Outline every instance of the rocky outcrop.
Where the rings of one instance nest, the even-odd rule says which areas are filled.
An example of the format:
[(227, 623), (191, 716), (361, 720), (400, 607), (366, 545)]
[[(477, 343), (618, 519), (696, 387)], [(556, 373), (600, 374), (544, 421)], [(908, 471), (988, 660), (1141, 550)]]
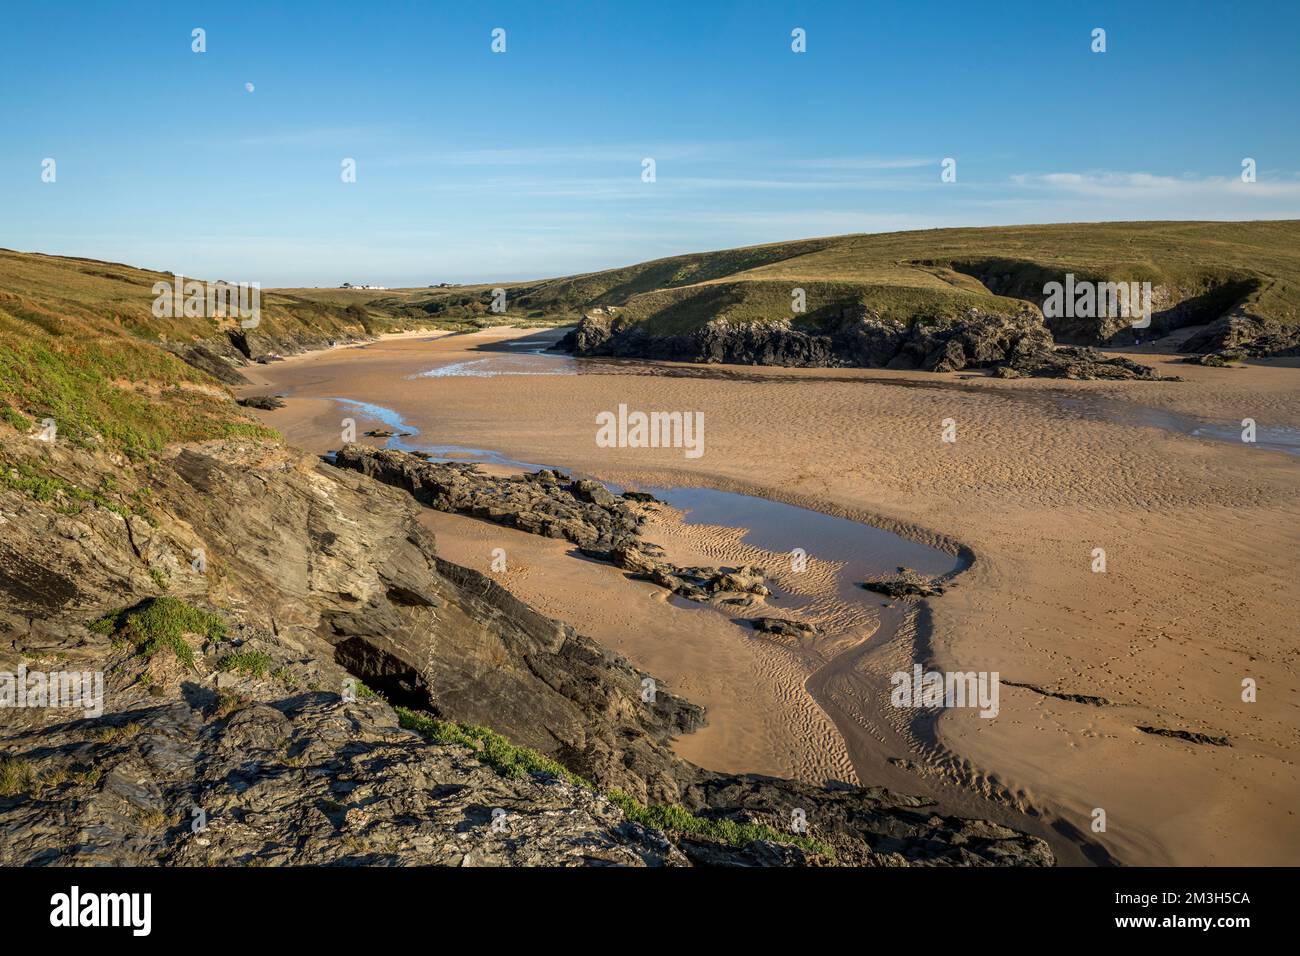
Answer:
[(334, 463), (410, 492), (421, 503), (443, 512), (468, 515), (534, 534), (572, 541), (587, 556), (614, 564), (636, 578), (651, 581), (689, 600), (705, 602), (720, 594), (768, 595), (763, 570), (750, 566), (731, 568), (678, 566), (664, 559), (662, 547), (642, 539), (637, 531), (646, 519), (634, 506), (655, 502), (652, 496), (632, 491), (617, 497), (600, 483), (589, 479), (572, 480), (553, 468), (504, 478), (486, 475), (473, 463), (429, 461), (420, 453), (349, 444), (333, 454)]
[(409, 492), (418, 502), (439, 511), (468, 515), (539, 535), (567, 540), (606, 559), (621, 545), (634, 545), (639, 518), (626, 501), (612, 494), (599, 483), (587, 480), (573, 481), (558, 471), (547, 469), (519, 476), (499, 477), (484, 475), (476, 464), (457, 462), (442, 463), (428, 462), (421, 454), (349, 444), (334, 453), (334, 463)]
[(1172, 729), (1149, 726), (1138, 726), (1136, 729), (1143, 733), (1173, 738), (1197, 744), (1226, 747), (1232, 746), (1228, 737), (1178, 729)]
[(32, 768), (22, 790), (0, 797), (0, 818), (5, 828), (0, 865), (216, 866), (221, 865), (573, 865), (686, 866), (688, 858), (662, 834), (631, 822), (602, 795), (554, 776), (501, 777), (461, 746), (431, 744), (397, 724), (392, 708), (379, 699), (345, 701), (334, 691), (291, 689), (282, 683), (298, 673), (289, 662), (274, 680), (243, 680), (220, 692), (191, 679), (178, 696), (161, 684), (114, 687), (112, 713), (94, 726), (73, 719), (20, 732), (6, 726), (4, 746)]
[(788, 321), (750, 323), (715, 320), (690, 333), (660, 336), (605, 309), (591, 312), (555, 346), (580, 356), (610, 356), (713, 363), (774, 365), (801, 367), (865, 367), (949, 372), (967, 369), (1010, 369), (1012, 374), (1080, 378), (1155, 378), (1154, 372), (1144, 366), (1087, 349), (1058, 349), (1037, 310), (1027, 305), (1016, 314), (971, 309), (957, 317), (921, 318), (909, 323), (883, 318), (859, 307), (844, 310), (817, 329), (798, 328)]
[[(1049, 267), (1033, 262), (1002, 257), (951, 262), (952, 270), (977, 278), (988, 290), (998, 295), (1024, 300), (1043, 310), (1049, 282), (1068, 286), (1067, 274), (1074, 275), (1074, 283), (1091, 282), (1098, 296), (1105, 296), (1105, 307), (1095, 306), (1078, 315), (1075, 309), (1059, 309), (1060, 314), (1047, 315), (1044, 322), (1056, 342), (1070, 345), (1120, 347), (1158, 338), (1180, 328), (1210, 321), (1226, 313), (1259, 289), (1262, 281), (1259, 276), (1229, 271), (1207, 272), (1174, 280), (1143, 280), (1144, 267), (1135, 264), (1120, 275), (1099, 274), (1086, 268)], [(1141, 329), (1133, 327), (1134, 311), (1142, 301), (1141, 294), (1131, 295), (1132, 307), (1125, 309), (1119, 285), (1133, 289), (1132, 282), (1150, 281), (1149, 324)]]
[(894, 574), (880, 576), (863, 582), (862, 588), (896, 598), (930, 597), (944, 594), (944, 586), (936, 580), (909, 568), (900, 566)]
[(282, 396), (264, 395), (262, 396), (251, 396), (237, 400), (237, 404), (243, 407), (259, 409), (260, 410), (274, 410), (285, 407), (285, 403)]
[(801, 638), (814, 633), (816, 629), (814, 625), (804, 622), (790, 619), (767, 617), (753, 618), (751, 623), (755, 631), (784, 637)]
[(1121, 356), (1110, 356), (1092, 347), (1057, 346), (1052, 348), (1026, 354), (1018, 353), (1011, 356), (1008, 360), (993, 367), (994, 374), (999, 377), (1040, 377), (1079, 380), (1159, 380), (1174, 381), (1178, 379), (1159, 375), (1154, 369)]
[(1280, 357), (1300, 355), (1300, 326), (1265, 321), (1246, 315), (1236, 314), (1223, 317), (1207, 325), (1185, 340), (1179, 351), (1219, 357), (1221, 363), (1203, 362), (1200, 364), (1217, 364), (1249, 357)]
[[(0, 727), (0, 863), (623, 863), (637, 865), (807, 863), (817, 853), (788, 843), (759, 840), (739, 847), (710, 835), (648, 831), (599, 794), (618, 790), (643, 803), (680, 803), (703, 819), (762, 824), (789, 834), (792, 809), (801, 810), (812, 834), (846, 863), (1051, 863), (1046, 843), (1005, 828), (931, 814), (924, 801), (876, 789), (832, 788), (709, 772), (676, 757), (669, 743), (700, 725), (704, 712), (661, 685), (645, 694), (648, 675), (566, 626), (540, 614), (483, 576), (439, 559), (409, 494), (276, 445), (231, 441), (177, 447), (139, 474), (102, 454), (30, 441), (0, 449), (18, 473), (38, 468), (56, 490), (37, 501), (17, 486), (0, 486), (0, 669), (100, 671), (107, 685), (102, 716), (44, 708), (6, 709)], [(424, 739), (398, 726), (389, 703), (495, 730), (591, 782), (586, 786), (545, 771), (502, 776), (464, 744)], [(104, 489), (107, 473), (117, 479), (111, 490), (84, 499), (68, 490), (80, 485)], [(347, 691), (357, 678), (388, 702)], [(221, 626), (197, 625), (175, 608), (195, 608), (194, 616)], [(87, 625), (119, 607), (108, 628)]]
[(224, 334), (198, 340), (162, 342), (158, 344), (186, 362), (228, 385), (241, 386), (250, 384), (241, 370), (254, 364), (271, 362), (289, 355), (330, 348), (337, 345), (368, 341), (370, 337), (362, 332), (362, 326), (356, 325), (353, 333), (331, 334), (306, 328), (293, 332), (269, 334), (253, 330), (233, 329)]

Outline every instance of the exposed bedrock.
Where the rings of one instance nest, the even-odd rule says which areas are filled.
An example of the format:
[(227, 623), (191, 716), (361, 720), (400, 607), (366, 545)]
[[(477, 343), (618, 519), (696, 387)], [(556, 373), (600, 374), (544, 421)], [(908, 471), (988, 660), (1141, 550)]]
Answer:
[(843, 310), (818, 329), (803, 329), (788, 321), (749, 323), (714, 320), (691, 333), (655, 336), (643, 327), (604, 310), (591, 311), (556, 346), (580, 356), (610, 356), (713, 363), (775, 365), (799, 367), (865, 367), (948, 372), (971, 368), (1006, 370), (1000, 374), (1085, 379), (1158, 378), (1148, 367), (1087, 348), (1057, 348), (1039, 313), (1029, 305), (1016, 314), (970, 309), (961, 316), (919, 320), (909, 324), (876, 316), (859, 306)]
[(567, 540), (577, 545), (582, 554), (614, 564), (638, 579), (648, 580), (689, 599), (704, 602), (721, 593), (767, 595), (764, 572), (757, 568), (682, 567), (665, 560), (662, 547), (642, 539), (637, 531), (645, 519), (629, 502), (643, 505), (654, 501), (651, 496), (633, 491), (617, 497), (596, 480), (569, 478), (552, 468), (508, 477), (486, 475), (473, 463), (428, 461), (420, 453), (348, 444), (334, 454), (334, 463), (410, 492), (417, 501), (439, 511), (467, 515), (542, 536)]
[[(546, 618), (486, 577), (439, 559), (411, 494), (276, 445), (231, 441), (179, 447), (150, 465), (147, 515), (105, 501), (36, 500), (0, 487), (0, 670), (48, 662), (106, 674), (103, 716), (10, 709), (0, 731), (6, 786), (0, 794), (1, 863), (129, 863), (469, 863), (800, 864), (818, 859), (798, 846), (762, 841), (740, 848), (707, 837), (665, 837), (632, 822), (589, 791), (537, 773), (503, 780), (459, 744), (428, 742), (397, 726), (389, 704), (371, 698), (349, 702), (339, 689), (351, 674), (395, 703), (492, 729), (561, 763), (605, 792), (618, 789), (645, 803), (680, 803), (701, 816), (764, 824), (787, 833), (796, 808), (841, 862), (877, 864), (1051, 864), (1045, 842), (995, 824), (936, 815), (924, 800), (874, 788), (830, 787), (704, 771), (673, 754), (671, 739), (700, 727), (705, 713), (661, 684), (647, 696), (644, 672), (562, 623)], [(196, 634), (181, 620), (192, 664), (170, 650), (148, 654), (135, 638), (86, 626), (108, 611), (152, 608), (163, 597), (219, 616), (227, 633)], [(145, 478), (100, 454), (22, 442), (3, 451), (74, 483), (112, 473), (124, 501)], [(493, 840), (488, 823), (493, 807), (508, 810), (516, 839)], [(207, 835), (189, 827), (195, 806), (212, 816)]]
[(1180, 351), (1199, 354), (1210, 360), (1202, 364), (1220, 364), (1213, 361), (1212, 356), (1227, 361), (1248, 358), (1300, 356), (1300, 326), (1269, 322), (1244, 314), (1233, 314), (1216, 320), (1190, 336), (1180, 347)]
[(1150, 283), (1150, 326), (1134, 329), (1131, 318), (1120, 314), (1120, 309), (1094, 307), (1092, 315), (1075, 314), (1073, 308), (1045, 318), (1045, 323), (1056, 343), (1071, 345), (1120, 347), (1160, 337), (1179, 328), (1213, 321), (1228, 312), (1260, 288), (1259, 276), (1231, 272), (1199, 274), (1176, 280), (1158, 278), (1145, 280), (1141, 266), (1133, 266), (1111, 276), (1083, 268), (1070, 270), (1017, 259), (996, 258), (951, 262), (952, 270), (974, 277), (996, 295), (1029, 301), (1041, 310), (1047, 297), (1046, 289), (1050, 283), (1065, 283), (1068, 272), (1076, 281), (1092, 283), (1102, 298), (1123, 295), (1117, 286), (1146, 281)]

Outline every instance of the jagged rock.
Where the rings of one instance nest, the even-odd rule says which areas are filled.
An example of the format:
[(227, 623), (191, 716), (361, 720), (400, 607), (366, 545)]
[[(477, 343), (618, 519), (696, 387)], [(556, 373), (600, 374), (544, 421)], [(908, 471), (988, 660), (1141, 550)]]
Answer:
[(410, 491), (420, 502), (439, 510), (470, 515), (534, 534), (573, 541), (585, 555), (612, 563), (638, 577), (649, 580), (690, 600), (703, 601), (720, 592), (744, 592), (766, 596), (762, 570), (748, 566), (736, 569), (680, 568), (661, 558), (662, 549), (640, 538), (637, 529), (641, 521), (629, 505), (627, 496), (616, 496), (596, 480), (584, 479), (570, 482), (552, 469), (506, 478), (486, 476), (473, 464), (428, 462), (420, 454), (348, 445), (335, 454), (335, 463)]
[(1216, 353), (1226, 359), (1242, 357), (1279, 357), (1300, 355), (1300, 326), (1265, 321), (1248, 315), (1233, 314), (1219, 318), (1185, 340), (1180, 347), (1180, 351), (1195, 353)]
[(475, 464), (459, 462), (430, 463), (417, 454), (347, 444), (334, 455), (336, 463), (410, 492), (420, 502), (441, 511), (470, 515), (541, 535), (566, 539), (597, 556), (623, 545), (635, 545), (638, 518), (629, 505), (596, 482), (588, 480), (568, 482), (555, 471), (545, 470), (520, 476), (496, 477), (484, 475)]
[(1026, 354), (1017, 352), (995, 370), (996, 375), (1004, 368), (1008, 368), (1018, 376), (1052, 377), (1076, 380), (1176, 380), (1161, 376), (1151, 368), (1120, 356), (1109, 356), (1092, 347), (1058, 346)]
[(1196, 364), (1208, 367), (1230, 368), (1235, 367), (1233, 363), (1239, 362), (1245, 358), (1245, 353), (1238, 349), (1225, 349), (1219, 352), (1211, 352), (1186, 356), (1181, 361), (1187, 364)]
[(1177, 729), (1172, 729), (1149, 726), (1138, 726), (1138, 730), (1143, 733), (1180, 739), (1192, 743), (1226, 747), (1231, 746), (1231, 740), (1227, 737)]
[(766, 573), (761, 569), (747, 565), (731, 571), (711, 576), (704, 587), (711, 592), (730, 592), (749, 593), (765, 596), (771, 592), (763, 583)]
[(799, 638), (815, 633), (816, 629), (814, 625), (805, 622), (788, 619), (765, 617), (751, 619), (752, 626), (757, 631), (789, 637)]
[(664, 568), (663, 563), (649, 556), (632, 544), (622, 544), (611, 551), (610, 555), (613, 562), (619, 567), (633, 574), (649, 578)]
[(580, 500), (607, 508), (619, 504), (619, 498), (614, 495), (600, 483), (589, 479), (572, 482), (570, 490), (573, 495)]
[(941, 595), (944, 590), (943, 586), (931, 578), (905, 567), (899, 567), (896, 574), (883, 576), (863, 582), (862, 588), (892, 597), (927, 597)]
[(281, 396), (271, 396), (252, 396), (240, 399), (236, 402), (241, 406), (263, 410), (274, 410), (284, 407), (286, 403), (283, 400)]
[(951, 372), (963, 369), (1011, 367), (1021, 375), (1081, 378), (1156, 378), (1152, 370), (1126, 359), (1108, 357), (1094, 350), (1056, 347), (1039, 311), (1029, 304), (1012, 314), (971, 308), (959, 316), (921, 317), (909, 324), (879, 316), (859, 306), (846, 308), (826, 320), (820, 332), (795, 327), (788, 320), (749, 323), (714, 320), (686, 334), (657, 336), (647, 332), (644, 327), (603, 310), (589, 313), (555, 347), (579, 355), (603, 355), (684, 361), (816, 367), (854, 366)]

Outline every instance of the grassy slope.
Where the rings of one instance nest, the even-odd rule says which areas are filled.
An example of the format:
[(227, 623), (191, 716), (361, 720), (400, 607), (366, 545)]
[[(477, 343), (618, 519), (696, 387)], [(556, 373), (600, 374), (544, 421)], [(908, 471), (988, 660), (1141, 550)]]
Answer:
[[(1246, 304), (1254, 313), (1289, 323), (1300, 322), (1300, 221), (1265, 222), (1137, 222), (950, 229), (833, 237), (678, 256), (590, 274), (534, 282), (502, 283), (510, 292), (510, 316), (570, 322), (596, 306), (615, 306), (659, 332), (683, 331), (719, 315), (743, 322), (790, 318), (790, 290), (797, 285), (807, 291), (807, 322), (816, 323), (819, 310), (832, 311), (859, 302), (884, 315), (905, 318), (956, 313), (977, 304), (989, 310), (1015, 311), (1020, 303), (991, 293), (974, 275), (1009, 275), (1012, 281), (1000, 290), (1022, 295), (1040, 294), (1043, 281), (1072, 271), (1078, 278), (1145, 280), (1195, 289), (1232, 279), (1256, 279), (1257, 288)], [(446, 317), (483, 317), (490, 286), (465, 286), (445, 290), (415, 289), (363, 294)], [(295, 290), (308, 297), (325, 299), (325, 293)]]
[[(225, 387), (152, 343), (177, 343), (219, 338), (238, 328), (238, 319), (158, 318), (152, 314), (155, 282), (173, 282), (173, 275), (109, 262), (0, 250), (0, 434), (11, 427), (23, 433), (47, 417), (55, 420), (60, 438), (119, 451), (139, 460), (169, 442), (244, 434), (270, 435), (235, 407)], [(327, 299), (308, 299), (285, 290), (263, 291), (258, 333), (284, 340), (304, 336), (339, 338), (436, 325), (420, 310), (368, 307), (368, 294), (346, 293)]]
[(57, 424), (59, 438), (86, 445), (96, 445), (140, 459), (171, 441), (238, 435), (270, 435), (235, 407), (227, 391), (206, 375), (145, 340), (198, 339), (218, 334), (217, 322), (201, 319), (154, 319), (152, 284), (172, 276), (111, 263), (0, 251), (0, 419), (22, 433), (48, 416)]

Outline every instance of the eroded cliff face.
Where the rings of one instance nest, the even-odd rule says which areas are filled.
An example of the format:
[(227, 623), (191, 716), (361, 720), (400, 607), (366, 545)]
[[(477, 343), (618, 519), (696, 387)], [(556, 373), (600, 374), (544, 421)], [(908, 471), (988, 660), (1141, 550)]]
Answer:
[(1047, 297), (1045, 290), (1050, 283), (1065, 283), (1068, 272), (1076, 282), (1124, 284), (1147, 281), (1150, 287), (1150, 325), (1145, 328), (1133, 328), (1131, 317), (1096, 309), (1104, 314), (1076, 314), (1070, 309), (1047, 315), (1044, 321), (1055, 342), (1070, 345), (1120, 347), (1160, 337), (1182, 327), (1213, 322), (1259, 291), (1264, 278), (1234, 270), (1193, 272), (1178, 278), (1163, 277), (1137, 263), (1117, 268), (1107, 275), (1088, 268), (1047, 267), (1033, 262), (1004, 258), (959, 260), (948, 264), (954, 271), (973, 277), (994, 294), (1024, 300), (1042, 310)]
[[(103, 714), (47, 708), (0, 709), (0, 824), (6, 828), (0, 863), (375, 864), (799, 864), (824, 859), (806, 848), (764, 840), (738, 847), (711, 837), (661, 833), (631, 821), (603, 794), (618, 790), (643, 804), (680, 803), (701, 816), (786, 829), (796, 807), (841, 863), (1050, 864), (1046, 843), (993, 824), (937, 816), (920, 800), (874, 788), (828, 790), (795, 782), (714, 774), (676, 758), (669, 743), (706, 719), (701, 709), (660, 686), (652, 701), (642, 700), (643, 672), (561, 623), (545, 618), (485, 577), (440, 560), (408, 493), (275, 444), (227, 441), (176, 447), (143, 470), (96, 452), (20, 439), (1, 447), (7, 478), (0, 486), (0, 670), (103, 672)], [(503, 778), (485, 756), (457, 743), (432, 741), (399, 726), (391, 703), (494, 730), (586, 779), (544, 771)], [(388, 699), (349, 693), (356, 678)], [(111, 627), (91, 623), (125, 607)]]

